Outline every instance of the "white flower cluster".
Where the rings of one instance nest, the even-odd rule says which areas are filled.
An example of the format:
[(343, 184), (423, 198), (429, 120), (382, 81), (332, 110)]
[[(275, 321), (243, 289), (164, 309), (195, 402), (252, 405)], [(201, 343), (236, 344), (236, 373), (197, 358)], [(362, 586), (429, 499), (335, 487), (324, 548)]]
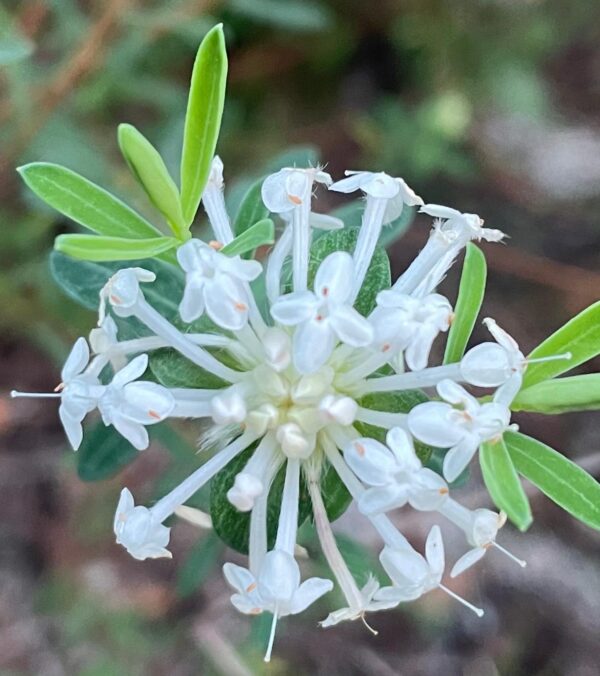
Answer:
[[(100, 293), (99, 327), (90, 332), (89, 344), (80, 337), (63, 367), (61, 384), (51, 396), (60, 398), (60, 418), (74, 450), (82, 443), (82, 419), (96, 407), (104, 420), (140, 450), (149, 445), (146, 427), (170, 417), (207, 418), (214, 423), (213, 436), (228, 436), (223, 448), (153, 507), (136, 506), (129, 489), (123, 488), (113, 527), (118, 541), (137, 559), (168, 556), (169, 528), (163, 522), (233, 459), (251, 446), (254, 450), (229, 491), (228, 499), (241, 512), (250, 512), (249, 569), (227, 563), (223, 572), (234, 590), (231, 603), (244, 614), (272, 613), (274, 618), (268, 658), (278, 618), (300, 612), (333, 587), (332, 581), (314, 577), (302, 582), (295, 554), (301, 473), (308, 485), (317, 533), (333, 575), (348, 605), (330, 614), (321, 624), (328, 626), (415, 599), (438, 587), (458, 599), (442, 582), (446, 563), (440, 529), (436, 525), (428, 535), (424, 556), (414, 549), (386, 515), (408, 504), (414, 509), (438, 513), (462, 530), (470, 549), (452, 566), (452, 578), (478, 561), (491, 546), (504, 551), (495, 541), (506, 517), (486, 509), (469, 510), (452, 499), (448, 485), (463, 472), (483, 442), (494, 442), (511, 426), (509, 405), (519, 390), (527, 361), (516, 343), (490, 318), (485, 322), (494, 340), (474, 347), (457, 364), (428, 367), (430, 350), (437, 336), (448, 330), (454, 317), (451, 302), (435, 290), (464, 246), (471, 240), (501, 241), (503, 233), (485, 227), (479, 216), (424, 202), (402, 180), (383, 173), (352, 172), (336, 183), (321, 169), (285, 168), (264, 180), (262, 195), (266, 209), (282, 218), (283, 232), (266, 262), (264, 272), (271, 317), (262, 316), (249, 284), (264, 271), (259, 262), (226, 255), (220, 249), (234, 238), (223, 198), (222, 162), (216, 157), (203, 200), (216, 240), (208, 243), (193, 238), (178, 248), (177, 257), (186, 279), (178, 313), (188, 323), (206, 313), (223, 334), (183, 333), (147, 302), (142, 286), (154, 282), (154, 274), (138, 267), (118, 271)], [(380, 560), (392, 583), (381, 589), (373, 577), (360, 589), (336, 546), (321, 494), (320, 480), (331, 465), (383, 542)], [(383, 226), (397, 218), (407, 205), (435, 218), (428, 243), (390, 289), (379, 292), (374, 312), (364, 317), (353, 307), (366, 277)], [(309, 284), (309, 257), (313, 228), (335, 229), (343, 223), (312, 211), (314, 184), (345, 193), (361, 190), (367, 200), (354, 252), (336, 251), (325, 258)], [(171, 389), (140, 379), (148, 363), (148, 352), (167, 345), (228, 384), (220, 389)], [(435, 400), (417, 405), (407, 414), (361, 407), (361, 398), (368, 393), (395, 392), (428, 387)], [(267, 548), (267, 498), (273, 478), (285, 464), (285, 480), (275, 546)], [(414, 440), (446, 449), (442, 476), (423, 466), (414, 450)], [(134, 317), (148, 328), (151, 336), (119, 342), (114, 317)], [(354, 423), (364, 423), (388, 430), (386, 444), (360, 435)], [(494, 390), (483, 404), (459, 383)], [(99, 379), (110, 369), (113, 375), (107, 385)], [(283, 272), (290, 259), (291, 285)], [(214, 355), (229, 353), (227, 364)], [(484, 612), (459, 599), (479, 615)]]

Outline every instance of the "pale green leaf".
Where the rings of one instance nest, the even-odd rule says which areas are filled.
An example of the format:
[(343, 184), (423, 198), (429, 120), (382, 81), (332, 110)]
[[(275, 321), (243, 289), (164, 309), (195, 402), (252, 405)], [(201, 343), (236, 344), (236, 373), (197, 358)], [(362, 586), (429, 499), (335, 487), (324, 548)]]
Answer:
[(481, 445), (479, 456), (484, 481), (492, 499), (498, 508), (506, 513), (508, 517), (520, 530), (525, 531), (532, 522), (532, 517), (528, 499), (524, 491), (504, 441), (502, 438), (496, 442), (486, 442)]
[(65, 167), (50, 163), (38, 162), (22, 166), (18, 170), (27, 185), (44, 201), (58, 211), (83, 226), (101, 235), (112, 237), (123, 237), (135, 239), (162, 236), (161, 232), (120, 200), (105, 190)]
[(558, 414), (572, 411), (593, 410), (600, 410), (600, 374), (583, 375), (547, 380), (521, 390), (510, 407), (516, 411), (527, 411), (551, 414)]
[(227, 58), (222, 24), (218, 24), (206, 35), (199, 48), (193, 68), (185, 122), (181, 168), (181, 202), (185, 224), (189, 226), (195, 217), (202, 194), (208, 178), (218, 138), (224, 104), (227, 69)]
[(570, 360), (557, 360), (530, 364), (525, 372), (523, 388), (533, 385), (561, 374), (591, 359), (600, 354), (600, 300), (584, 310), (560, 328), (531, 352), (528, 358), (538, 358), (563, 354), (569, 352), (573, 355)]
[(183, 221), (179, 196), (179, 192), (167, 169), (161, 156), (149, 141), (134, 127), (128, 124), (120, 124), (118, 130), (118, 138), (120, 149), (132, 172), (143, 188), (154, 205), (163, 215), (167, 220), (175, 235), (181, 239), (185, 239), (188, 231)]
[(259, 221), (266, 218), (269, 214), (269, 212), (262, 200), (261, 190), (264, 179), (263, 177), (252, 184), (245, 194), (240, 205), (234, 220), (233, 229), (234, 233), (238, 236)]
[(178, 244), (177, 240), (171, 237), (158, 237), (146, 239), (129, 239), (80, 234), (66, 234), (57, 236), (54, 246), (55, 250), (77, 259), (93, 261), (118, 261), (153, 258), (173, 248)]
[(253, 251), (259, 247), (265, 245), (273, 244), (274, 240), (274, 225), (271, 219), (265, 218), (256, 223), (235, 238), (221, 249), (221, 253), (231, 256), (239, 255)]
[(472, 243), (467, 243), (458, 296), (454, 311), (454, 319), (449, 331), (443, 363), (447, 364), (459, 362), (463, 356), (477, 319), (483, 299), (485, 291), (487, 268), (484, 255), (480, 249)]
[(506, 432), (505, 437), (508, 450), (518, 472), (539, 488), (543, 493), (576, 518), (593, 528), (600, 530), (600, 483), (579, 466), (555, 450), (539, 441), (520, 433)]

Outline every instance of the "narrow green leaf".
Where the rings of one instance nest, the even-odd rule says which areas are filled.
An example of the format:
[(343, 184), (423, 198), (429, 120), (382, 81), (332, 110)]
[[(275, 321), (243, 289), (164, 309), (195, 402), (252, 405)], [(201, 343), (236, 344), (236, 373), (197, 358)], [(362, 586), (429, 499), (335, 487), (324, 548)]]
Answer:
[(600, 374), (588, 374), (543, 381), (520, 391), (511, 406), (512, 410), (538, 412), (549, 414), (558, 414), (572, 411), (593, 410), (600, 410)]
[(112, 427), (107, 427), (100, 422), (90, 429), (87, 429), (82, 443), (77, 453), (77, 471), (80, 479), (88, 482), (108, 479), (132, 462), (140, 453)]
[[(384, 249), (377, 246), (362, 287), (355, 303), (356, 309), (366, 317), (375, 307), (377, 293), (384, 288), (389, 288), (391, 283), (391, 277), (389, 259)], [(312, 285), (317, 270), (321, 262), (331, 253), (335, 251), (346, 251), (350, 253), (354, 251), (359, 230), (358, 228), (345, 228), (327, 232), (316, 240), (311, 246), (309, 268), (309, 285)]]
[(27, 185), (43, 200), (61, 213), (83, 226), (101, 235), (138, 239), (162, 236), (161, 232), (113, 195), (69, 169), (55, 164), (38, 162), (22, 166), (18, 170)]
[(480, 463), (485, 484), (496, 506), (507, 514), (508, 518), (523, 532), (532, 524), (532, 517), (528, 499), (524, 491), (506, 446), (505, 441), (502, 439), (497, 442), (489, 442), (482, 444), (479, 453)]
[(234, 220), (233, 229), (234, 233), (238, 236), (247, 230), (254, 224), (268, 217), (269, 213), (262, 200), (261, 190), (264, 178), (261, 178), (252, 184), (245, 194), (240, 205)]
[(560, 328), (531, 352), (528, 358), (537, 358), (551, 356), (570, 352), (572, 356), (571, 360), (557, 360), (530, 364), (525, 372), (523, 386), (525, 388), (563, 373), (591, 359), (600, 354), (600, 300), (584, 310)]
[(120, 261), (147, 258), (153, 258), (175, 247), (179, 243), (176, 239), (169, 237), (157, 237), (146, 239), (129, 239), (80, 234), (66, 234), (57, 236), (54, 245), (55, 250), (77, 259), (101, 262), (102, 261)]
[(180, 239), (185, 239), (188, 231), (185, 226), (180, 203), (179, 192), (167, 169), (161, 156), (151, 143), (134, 127), (129, 124), (120, 124), (118, 130), (118, 138), (120, 149), (132, 172), (141, 185), (156, 208), (163, 214), (174, 233)]
[(224, 104), (227, 69), (227, 58), (222, 24), (218, 24), (206, 35), (199, 48), (193, 68), (185, 123), (181, 167), (181, 202), (185, 224), (189, 227), (194, 219), (209, 173), (216, 147)]
[(600, 530), (600, 483), (579, 466), (555, 450), (539, 441), (520, 433), (506, 432), (505, 437), (508, 450), (518, 472), (539, 488), (543, 493), (576, 518), (591, 527)]
[(243, 232), (221, 249), (221, 252), (229, 256), (234, 256), (253, 251), (261, 246), (274, 243), (274, 225), (272, 219), (266, 218), (259, 221)]
[(485, 292), (487, 269), (484, 253), (475, 245), (468, 242), (461, 277), (458, 296), (454, 312), (454, 319), (449, 331), (443, 363), (447, 364), (459, 362), (463, 356), (477, 319)]
[(151, 352), (149, 360), (149, 368), (160, 384), (166, 387), (175, 388), (216, 389), (228, 386), (225, 382), (213, 374), (192, 363), (178, 352), (172, 349), (165, 348)]

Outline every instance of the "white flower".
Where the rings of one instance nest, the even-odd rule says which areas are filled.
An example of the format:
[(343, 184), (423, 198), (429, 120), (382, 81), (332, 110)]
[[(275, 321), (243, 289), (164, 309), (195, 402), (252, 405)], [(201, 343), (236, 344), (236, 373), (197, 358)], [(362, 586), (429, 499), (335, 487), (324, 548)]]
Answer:
[(426, 367), (433, 342), (439, 333), (447, 331), (452, 319), (452, 308), (448, 300), (440, 294), (430, 294), (421, 299), (389, 289), (379, 292), (377, 299), (378, 306), (369, 319), (374, 327), (378, 346), (384, 351), (390, 351), (390, 356), (400, 350), (405, 350), (404, 357), (410, 370), (419, 371)]
[(356, 347), (369, 345), (373, 337), (372, 326), (347, 302), (352, 288), (353, 265), (351, 256), (344, 252), (333, 252), (322, 262), (315, 277), (314, 291), (293, 292), (283, 296), (272, 306), (271, 313), (275, 320), (286, 326), (296, 326), (293, 338), (293, 359), (296, 369), (301, 373), (310, 373), (320, 368), (331, 355), (337, 339), (349, 345)]
[(284, 214), (310, 201), (313, 182), (330, 185), (332, 181), (330, 175), (316, 168), (307, 169), (285, 168), (268, 176), (262, 184), (262, 200), (271, 213)]
[(380, 555), (380, 561), (394, 584), (390, 587), (384, 587), (375, 594), (375, 600), (400, 602), (415, 600), (430, 591), (438, 587), (468, 607), (479, 616), (483, 616), (483, 610), (475, 607), (446, 588), (441, 582), (445, 567), (444, 550), (440, 529), (437, 525), (432, 527), (426, 541), (426, 553), (424, 557), (411, 548), (397, 548), (385, 547)]
[(186, 273), (186, 280), (184, 292), (179, 308), (180, 317), (186, 322), (192, 322), (206, 312), (215, 323), (228, 330), (238, 330), (244, 327), (248, 321), (249, 295), (247, 283), (260, 275), (262, 268), (259, 262), (252, 260), (243, 260), (238, 256), (230, 257), (217, 251), (200, 240), (192, 239), (180, 247), (177, 252), (178, 263)]
[(329, 189), (346, 194), (360, 189), (369, 197), (387, 200), (383, 218), (383, 224), (390, 223), (399, 217), (405, 204), (409, 206), (423, 205), (423, 201), (407, 184), (402, 178), (394, 178), (383, 172), (353, 171), (346, 171), (346, 178), (332, 184)]
[(490, 510), (481, 508), (474, 510), (469, 510), (452, 499), (448, 499), (439, 509), (439, 512), (445, 516), (463, 530), (468, 542), (473, 548), (457, 560), (450, 573), (451, 577), (456, 577), (479, 561), (491, 547), (496, 548), (522, 567), (527, 564), (519, 559), (496, 542), (497, 533), (506, 522), (506, 516), (503, 512), (499, 514)]
[(108, 300), (118, 316), (126, 317), (130, 315), (132, 310), (143, 296), (139, 286), (140, 282), (146, 283), (155, 281), (156, 276), (152, 271), (137, 267), (132, 268), (127, 268), (117, 271), (108, 281), (100, 292), (99, 318), (98, 323), (100, 326), (104, 323), (105, 315), (106, 301)]
[(361, 619), (370, 630), (375, 633), (366, 623), (364, 617), (367, 612), (374, 612), (394, 608), (397, 604), (397, 600), (377, 601), (373, 599), (380, 587), (379, 583), (374, 576), (370, 576), (367, 582), (360, 591), (360, 605), (356, 606), (342, 608), (330, 613), (327, 618), (319, 623), (324, 628), (336, 625), (341, 622)]
[(393, 586), (380, 589), (375, 596), (376, 600), (400, 602), (414, 600), (431, 590), (440, 586), (445, 567), (443, 543), (439, 526), (433, 526), (427, 538), (425, 557), (411, 548), (394, 549), (386, 546), (379, 555), (383, 567), (393, 582)]
[(460, 369), (465, 381), (473, 385), (484, 387), (496, 387), (503, 384), (513, 375), (523, 373), (527, 365), (526, 359), (515, 340), (507, 333), (499, 327), (493, 319), (485, 318), (484, 323), (497, 342), (487, 342), (477, 345), (466, 353), (460, 363)]
[(105, 389), (98, 379), (96, 372), (92, 370), (93, 363), (88, 366), (90, 353), (88, 345), (84, 338), (80, 337), (73, 346), (61, 371), (61, 382), (53, 393), (32, 393), (13, 390), (10, 394), (12, 398), (59, 398), (61, 402), (59, 408), (59, 416), (65, 432), (73, 450), (77, 450), (82, 442), (83, 436), (82, 422), (86, 415), (95, 408)]
[(439, 396), (447, 402), (426, 402), (413, 408), (408, 415), (408, 427), (414, 437), (425, 443), (444, 448), (450, 448), (444, 459), (443, 468), (444, 477), (450, 482), (454, 481), (469, 463), (482, 442), (499, 438), (510, 425), (510, 411), (508, 407), (496, 401), (481, 404), (461, 386), (448, 379), (438, 383), (437, 390)]
[(287, 552), (279, 549), (274, 549), (265, 555), (259, 572), (256, 577), (247, 569), (227, 562), (222, 568), (228, 583), (238, 592), (231, 596), (231, 601), (235, 608), (244, 614), (255, 615), (267, 611), (273, 613), (273, 624), (265, 661), (269, 661), (273, 644), (277, 620), (281, 617), (300, 613), (322, 596), (333, 589), (333, 584), (330, 580), (314, 577), (301, 582), (299, 567), (293, 556)]
[(212, 398), (210, 402), (211, 414), (215, 423), (219, 425), (238, 424), (243, 422), (247, 413), (246, 405), (244, 399), (239, 392), (232, 388), (224, 391), (218, 391), (219, 393)]
[(505, 236), (501, 230), (485, 228), (483, 226), (484, 221), (476, 214), (463, 213), (453, 208), (432, 204), (425, 204), (419, 209), (419, 213), (424, 213), (441, 220), (436, 225), (436, 230), (438, 234), (444, 237), (450, 242), (466, 242), (470, 240), (482, 240), (493, 242), (501, 241)]
[(157, 520), (150, 509), (142, 506), (135, 506), (133, 496), (127, 488), (123, 488), (119, 500), (114, 519), (114, 531), (117, 543), (122, 545), (126, 548), (130, 555), (139, 560), (164, 557), (172, 558), (171, 554), (166, 548), (169, 542), (170, 534), (170, 529)]
[(112, 317), (107, 315), (99, 326), (91, 330), (89, 336), (89, 345), (94, 353), (103, 357), (109, 361), (114, 371), (118, 371), (126, 365), (127, 359), (125, 352), (119, 346), (117, 326)]
[(105, 425), (111, 425), (138, 450), (146, 449), (149, 443), (148, 433), (144, 426), (155, 424), (167, 418), (175, 408), (175, 399), (168, 389), (155, 383), (142, 381), (132, 382), (146, 371), (148, 360), (148, 355), (140, 355), (134, 359), (125, 367), (115, 374), (111, 382), (105, 389), (97, 404)]
[(414, 508), (420, 510), (433, 510), (438, 508), (448, 496), (448, 489), (444, 480), (432, 470), (423, 467), (415, 452), (410, 438), (401, 428), (393, 428), (388, 433), (386, 439), (387, 447), (374, 439), (362, 438), (353, 441), (346, 449), (344, 455), (346, 462), (360, 479), (371, 487), (362, 494), (359, 501), (359, 509), (366, 514), (374, 514), (386, 512), (404, 505), (408, 502)]

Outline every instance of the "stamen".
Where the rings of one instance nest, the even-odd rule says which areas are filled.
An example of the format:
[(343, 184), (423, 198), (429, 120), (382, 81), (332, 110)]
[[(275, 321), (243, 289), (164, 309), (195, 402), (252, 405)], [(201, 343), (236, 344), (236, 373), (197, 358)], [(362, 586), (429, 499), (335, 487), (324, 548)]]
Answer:
[(152, 418), (159, 420), (160, 420), (161, 417), (160, 414), (153, 410), (149, 410), (148, 413), (148, 415)]
[(358, 442), (354, 444), (357, 452), (360, 457), (364, 457), (366, 451), (365, 446)]
[(249, 593), (253, 591), (257, 588), (257, 584), (256, 582), (252, 582), (246, 589), (246, 593)]
[(274, 642), (278, 618), (277, 609), (273, 615), (273, 618), (269, 640), (266, 653), (264, 659), (265, 662), (270, 662), (271, 658), (272, 650)]
[(365, 618), (365, 613), (360, 614), (360, 618), (364, 626), (375, 636), (377, 636), (379, 632), (372, 627), (368, 624)]
[(293, 204), (297, 206), (302, 204), (302, 202), (301, 198), (295, 195), (288, 194), (288, 198)]
[(10, 398), (60, 398), (62, 394), (58, 393), (40, 393), (20, 392), (13, 389), (10, 393)]
[(61, 392), (65, 387), (66, 386), (64, 382), (60, 382), (54, 389), (54, 392)]
[(527, 566), (527, 562), (517, 557), (496, 542), (495, 541), (490, 544), (500, 551), (523, 568)]
[(243, 312), (247, 311), (248, 307), (244, 303), (240, 302), (236, 302), (234, 305), (234, 308), (239, 311), (242, 312)]
[(221, 242), (216, 240), (211, 240), (208, 245), (210, 247), (216, 251), (220, 251), (224, 246), (225, 245)]
[(484, 616), (484, 610), (475, 606), (448, 588), (441, 584), (438, 584), (439, 588), (471, 610), (480, 618)]

